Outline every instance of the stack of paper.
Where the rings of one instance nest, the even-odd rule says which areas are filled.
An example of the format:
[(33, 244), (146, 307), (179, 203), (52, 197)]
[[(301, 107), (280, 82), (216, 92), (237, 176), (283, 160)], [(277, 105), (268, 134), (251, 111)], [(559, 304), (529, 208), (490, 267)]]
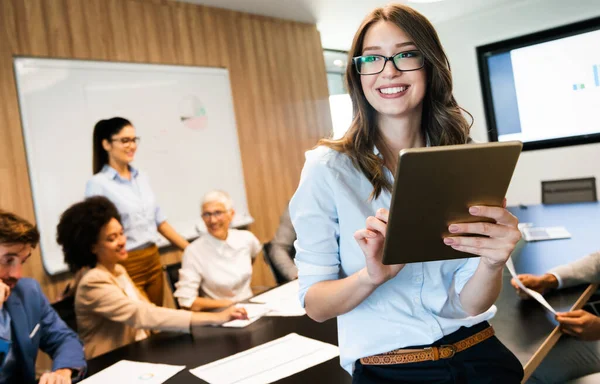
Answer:
[(122, 360), (86, 379), (79, 383), (84, 384), (128, 383), (127, 384), (137, 383), (156, 384), (161, 384), (185, 368), (185, 366), (178, 366), (162, 364), (155, 364)]
[(272, 341), (251, 349), (191, 370), (190, 373), (212, 384), (264, 384), (271, 383), (299, 372), (338, 356), (340, 351), (337, 346), (315, 340), (292, 333), (284, 337)]

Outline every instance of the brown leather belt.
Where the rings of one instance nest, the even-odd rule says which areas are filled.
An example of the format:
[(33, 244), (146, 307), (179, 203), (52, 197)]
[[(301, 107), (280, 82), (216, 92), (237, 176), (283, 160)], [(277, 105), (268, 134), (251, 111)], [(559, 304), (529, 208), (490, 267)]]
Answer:
[(460, 341), (453, 344), (434, 346), (421, 349), (398, 349), (385, 353), (362, 358), (360, 360), (361, 364), (366, 365), (385, 365), (415, 363), (426, 361), (436, 361), (440, 359), (446, 359), (451, 358), (457, 353), (465, 350), (477, 344), (494, 336), (494, 329), (490, 326), (485, 329)]

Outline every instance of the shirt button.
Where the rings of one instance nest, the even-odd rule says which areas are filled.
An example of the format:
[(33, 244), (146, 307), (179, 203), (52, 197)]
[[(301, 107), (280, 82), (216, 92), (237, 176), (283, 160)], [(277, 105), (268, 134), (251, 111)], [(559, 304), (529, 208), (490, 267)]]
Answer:
[(414, 296), (413, 301), (415, 304), (419, 304), (420, 302), (420, 301), (419, 297), (415, 297)]

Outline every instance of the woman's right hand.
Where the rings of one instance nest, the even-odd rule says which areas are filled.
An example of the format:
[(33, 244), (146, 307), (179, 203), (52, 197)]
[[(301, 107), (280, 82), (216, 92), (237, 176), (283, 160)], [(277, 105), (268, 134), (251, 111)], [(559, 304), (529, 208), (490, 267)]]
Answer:
[(366, 268), (361, 271), (360, 275), (367, 283), (378, 286), (393, 278), (398, 274), (405, 264), (389, 265), (382, 264), (384, 242), (389, 214), (388, 210), (381, 208), (376, 212), (376, 216), (371, 216), (366, 219), (366, 228), (356, 231), (354, 237), (364, 254), (366, 259)]
[(216, 314), (218, 318), (217, 323), (218, 325), (234, 320), (248, 320), (247, 310), (241, 307), (231, 306), (221, 311)]
[[(540, 276), (529, 274), (521, 274), (516, 277), (521, 281), (524, 286), (537, 292), (541, 294), (544, 294), (550, 290), (558, 288), (558, 281), (555, 276), (551, 274), (547, 274)], [(511, 280), (511, 284), (515, 289), (518, 295), (523, 299), (528, 299), (531, 297), (529, 295), (521, 290), (514, 278)]]

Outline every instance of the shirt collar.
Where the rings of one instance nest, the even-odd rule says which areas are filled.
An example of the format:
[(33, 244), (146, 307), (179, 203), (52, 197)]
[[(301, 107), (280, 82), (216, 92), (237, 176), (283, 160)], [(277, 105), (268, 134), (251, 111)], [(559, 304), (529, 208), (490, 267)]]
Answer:
[(226, 240), (221, 240), (215, 237), (209, 233), (207, 231), (207, 235), (209, 236), (210, 241), (218, 247), (224, 246), (228, 246), (231, 249), (236, 250), (240, 248), (240, 244), (239, 244), (234, 240), (234, 236), (232, 236), (232, 230), (230, 227), (227, 238)]
[[(101, 171), (103, 173), (107, 175), (112, 179), (114, 179), (118, 178), (122, 180), (124, 180), (118, 173), (114, 168), (107, 164), (105, 164)], [(137, 169), (130, 165), (129, 164), (130, 173), (131, 171), (132, 178), (137, 178), (137, 177), (139, 173)]]

